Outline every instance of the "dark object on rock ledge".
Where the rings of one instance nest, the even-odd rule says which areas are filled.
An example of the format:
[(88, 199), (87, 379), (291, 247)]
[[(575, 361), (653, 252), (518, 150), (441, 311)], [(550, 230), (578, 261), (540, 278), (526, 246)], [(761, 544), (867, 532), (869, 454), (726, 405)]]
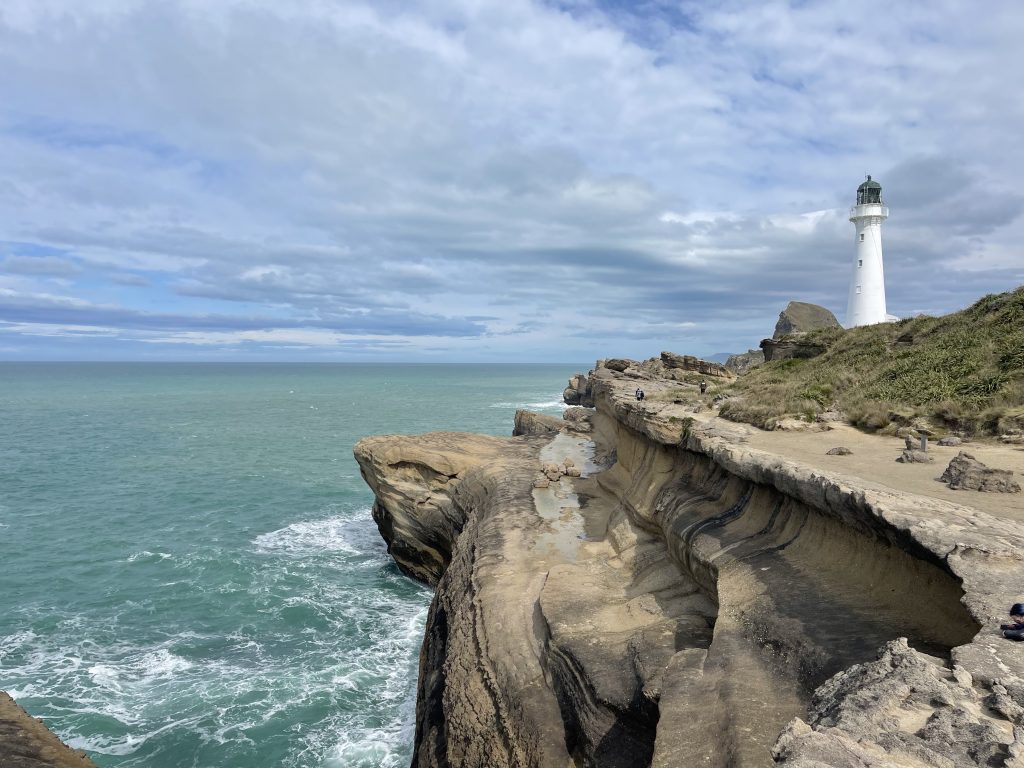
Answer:
[(961, 438), (954, 436), (949, 436), (938, 439), (938, 445), (947, 447), (954, 446), (959, 446), (962, 442)]
[(950, 463), (938, 480), (949, 484), (950, 488), (955, 490), (970, 489), (986, 492), (1017, 493), (1021, 492), (1021, 486), (1012, 479), (1012, 472), (1008, 470), (993, 469), (976, 460), (974, 456), (961, 451)]
[(853, 453), (851, 449), (841, 446), (830, 449), (825, 455), (850, 455)]
[(926, 463), (933, 462), (935, 459), (926, 452), (915, 449), (907, 449), (895, 460), (900, 463)]

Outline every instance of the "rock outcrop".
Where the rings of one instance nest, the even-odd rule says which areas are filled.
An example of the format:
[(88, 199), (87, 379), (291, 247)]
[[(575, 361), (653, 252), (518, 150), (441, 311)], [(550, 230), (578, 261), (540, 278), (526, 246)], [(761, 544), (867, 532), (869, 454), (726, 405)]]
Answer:
[(735, 374), (724, 365), (687, 355), (681, 355), (663, 351), (660, 356), (661, 361), (666, 369), (697, 373), (703, 376), (707, 376), (730, 380), (735, 378)]
[(679, 388), (675, 380), (653, 378), (644, 385), (650, 400), (636, 402), (634, 367), (597, 368), (588, 379), (596, 407), (590, 433), (533, 434), (506, 439), (454, 434), (369, 438), (356, 445), (356, 457), (377, 498), (373, 514), (402, 570), (437, 586), (421, 655), (414, 765), (426, 768), (721, 766), (762, 766), (774, 759), (786, 765), (926, 766), (1007, 765), (1017, 752), (1015, 728), (1024, 726), (1024, 646), (1001, 639), (995, 626), (1010, 603), (1017, 601), (1024, 537), (1022, 525), (936, 499), (887, 492), (748, 448), (738, 426), (694, 419), (687, 408), (658, 395)]
[(0, 767), (5, 768), (96, 768), (95, 764), (82, 753), (68, 747), (39, 720), (28, 715), (7, 693), (0, 691)]
[(809, 332), (820, 329), (841, 327), (833, 314), (824, 307), (807, 303), (791, 301), (779, 316), (772, 338), (762, 340), (760, 346), (766, 362), (790, 359), (809, 359), (823, 354), (827, 348), (824, 344), (806, 338)]
[(940, 482), (948, 483), (949, 487), (954, 490), (969, 489), (986, 492), (1005, 493), (1021, 493), (1021, 486), (1012, 477), (1013, 473), (1008, 470), (990, 468), (970, 454), (962, 451), (952, 459), (943, 474), (938, 478)]
[(904, 638), (887, 643), (876, 661), (863, 663), (837, 674), (815, 692), (808, 709), (808, 722), (797, 719), (787, 726), (772, 752), (777, 762), (790, 768), (893, 766), (933, 766), (947, 768), (1008, 765), (1024, 746), (1012, 724), (1020, 719), (1020, 710), (1001, 684), (992, 685), (992, 692), (984, 697), (975, 688), (970, 674), (960, 666), (950, 669), (938, 660), (912, 650)]
[(841, 328), (840, 324), (832, 312), (821, 306), (803, 302), (791, 301), (780, 314), (772, 338), (777, 340), (795, 334), (801, 334), (816, 330), (827, 328)]
[(763, 339), (760, 345), (766, 362), (790, 359), (808, 359), (819, 356), (825, 352), (827, 347), (821, 343), (810, 341), (798, 335), (777, 339)]
[(513, 436), (530, 435), (554, 435), (566, 428), (566, 421), (563, 419), (522, 409), (518, 409), (515, 414), (514, 421)]
[(568, 385), (563, 392), (563, 399), (566, 404), (576, 406), (593, 408), (593, 402), (588, 375), (580, 373), (573, 376), (569, 379)]
[(726, 368), (738, 375), (741, 375), (751, 368), (761, 364), (765, 361), (763, 350), (757, 349), (751, 349), (744, 353), (733, 354), (729, 356), (724, 364)]

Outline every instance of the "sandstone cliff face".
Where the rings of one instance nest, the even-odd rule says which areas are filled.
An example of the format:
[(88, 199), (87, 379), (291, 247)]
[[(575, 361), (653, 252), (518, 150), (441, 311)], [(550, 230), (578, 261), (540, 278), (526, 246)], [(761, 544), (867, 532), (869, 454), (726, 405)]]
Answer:
[[(517, 418), (532, 434), (505, 439), (453, 434), (369, 439), (357, 445), (356, 456), (377, 498), (375, 518), (403, 570), (438, 586), (422, 651), (414, 766), (638, 766), (888, 765), (911, 766), (1015, 765), (1024, 701), (1024, 649), (1000, 638), (993, 628), (1018, 590), (1024, 538), (1018, 525), (937, 500), (884, 493), (747, 448), (732, 427), (695, 424), (680, 406), (632, 398), (637, 379), (625, 371), (598, 368), (587, 380), (597, 409), (589, 417), (591, 432), (552, 431), (555, 423)], [(538, 489), (531, 483), (543, 464), (573, 456), (583, 475)], [(650, 398), (675, 383), (653, 379), (644, 385)]]

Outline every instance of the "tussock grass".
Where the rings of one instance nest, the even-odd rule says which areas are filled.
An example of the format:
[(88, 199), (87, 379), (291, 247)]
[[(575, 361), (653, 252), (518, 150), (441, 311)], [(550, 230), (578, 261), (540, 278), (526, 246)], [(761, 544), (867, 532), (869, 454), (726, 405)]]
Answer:
[(722, 416), (770, 429), (785, 416), (812, 419), (825, 408), (838, 407), (854, 424), (874, 431), (907, 424), (916, 418), (927, 417), (964, 433), (997, 433), (1024, 428), (1024, 286), (1011, 292), (986, 296), (965, 310), (942, 317), (921, 316), (896, 322), (852, 329), (826, 329), (808, 334), (808, 339), (825, 345), (828, 351), (815, 359), (768, 362), (745, 373), (728, 390), (735, 397), (722, 405)]

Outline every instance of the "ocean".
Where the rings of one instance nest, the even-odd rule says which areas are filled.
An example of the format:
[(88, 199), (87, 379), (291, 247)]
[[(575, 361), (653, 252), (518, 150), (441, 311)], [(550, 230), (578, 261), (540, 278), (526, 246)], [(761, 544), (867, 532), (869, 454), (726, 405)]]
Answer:
[(413, 732), (416, 663), (431, 591), (403, 576), (390, 561), (370, 515), (372, 498), (351, 455), (352, 444), (365, 435), (454, 429), (509, 436), (516, 407), (560, 414), (562, 387), (578, 365), (176, 364), (0, 363), (0, 686), (71, 745), (86, 751), (100, 767), (192, 768), (387, 768), (409, 765)]

